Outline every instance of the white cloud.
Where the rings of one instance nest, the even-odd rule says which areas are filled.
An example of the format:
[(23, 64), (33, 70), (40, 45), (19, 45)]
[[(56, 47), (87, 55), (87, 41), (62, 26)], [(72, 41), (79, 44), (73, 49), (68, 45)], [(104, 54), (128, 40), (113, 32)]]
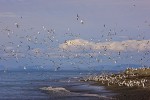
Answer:
[(69, 40), (64, 43), (59, 45), (59, 46), (61, 49), (74, 51), (86, 49), (87, 51), (88, 49), (95, 50), (104, 50), (119, 51), (141, 51), (150, 50), (150, 40), (133, 40), (117, 41), (105, 42), (101, 42), (97, 43), (81, 39), (77, 39), (73, 40)]

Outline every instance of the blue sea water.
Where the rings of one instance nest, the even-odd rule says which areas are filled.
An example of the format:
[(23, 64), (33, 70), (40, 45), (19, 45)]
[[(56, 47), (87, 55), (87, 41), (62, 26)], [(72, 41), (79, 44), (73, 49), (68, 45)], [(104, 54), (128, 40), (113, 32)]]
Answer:
[(102, 86), (93, 86), (89, 84), (91, 83), (87, 83), (79, 81), (80, 77), (84, 77), (84, 76), (88, 75), (89, 72), (87, 71), (12, 71), (2, 72), (1, 70), (0, 75), (0, 100), (99, 100), (108, 99), (107, 96), (112, 95), (111, 91), (105, 90), (106, 89)]

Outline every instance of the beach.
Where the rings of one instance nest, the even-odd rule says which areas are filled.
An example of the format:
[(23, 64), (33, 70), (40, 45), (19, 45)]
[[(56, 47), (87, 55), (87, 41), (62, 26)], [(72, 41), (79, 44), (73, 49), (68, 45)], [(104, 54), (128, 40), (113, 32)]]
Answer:
[[(30, 71), (9, 71), (7, 72), (0, 72), (1, 77), (0, 80), (0, 88), (1, 86), (0, 95), (0, 100), (15, 100), (20, 99), (25, 100), (29, 99), (44, 100), (150, 100), (150, 91), (149, 84), (150, 80), (149, 76), (142, 76), (127, 75), (128, 77), (121, 79), (119, 78), (125, 77), (124, 74), (120, 73), (112, 74), (111, 73), (105, 74), (100, 74), (103, 72), (97, 71), (89, 74), (89, 72), (87, 71), (55, 71)], [(108, 84), (109, 80), (111, 82), (111, 78), (115, 80), (113, 82)], [(118, 83), (122, 83), (122, 85), (123, 86), (118, 86)], [(85, 81), (86, 77), (87, 78), (89, 79)], [(123, 80), (127, 80), (123, 83)], [(129, 82), (131, 84), (128, 86)], [(106, 79), (102, 81), (102, 79)], [(138, 85), (138, 81), (140, 82)], [(118, 78), (113, 78), (116, 77)], [(98, 80), (100, 81), (95, 81)], [(144, 83), (144, 88), (143, 86)]]
[(150, 100), (150, 90), (146, 89), (142, 89), (130, 88), (122, 88), (116, 89), (117, 88), (111, 90), (113, 90), (114, 91), (118, 93), (120, 93), (114, 97), (117, 99), (118, 100)]
[(95, 83), (91, 85), (101, 86), (105, 86), (105, 89), (110, 91), (114, 93), (114, 94), (116, 94), (111, 97), (115, 100), (150, 100), (150, 89), (146, 88), (137, 88), (133, 87), (135, 88), (127, 87), (123, 87), (113, 86), (109, 86), (99, 83), (95, 82), (97, 83)]
[[(113, 99), (118, 100), (150, 100), (150, 84), (149, 68), (147, 69), (143, 68), (141, 69), (128, 69), (126, 70), (122, 73), (117, 74), (113, 74), (97, 75), (89, 76), (87, 80), (84, 81), (91, 81), (95, 82), (95, 83), (91, 85), (101, 86), (105, 86), (106, 90), (108, 90), (112, 91), (115, 95), (112, 96)], [(128, 73), (128, 74), (126, 73), (127, 71)], [(137, 73), (139, 72), (140, 74)], [(136, 75), (135, 73), (136, 71)]]
[(105, 74), (93, 75), (87, 77), (89, 78), (85, 78), (84, 81), (89, 81), (96, 82), (92, 85), (101, 86), (105, 86), (106, 90), (109, 90), (116, 95), (112, 95), (112, 98), (118, 100), (150, 100), (150, 68), (141, 68), (137, 69), (129, 68), (131, 69), (126, 69), (125, 71), (118, 73)]

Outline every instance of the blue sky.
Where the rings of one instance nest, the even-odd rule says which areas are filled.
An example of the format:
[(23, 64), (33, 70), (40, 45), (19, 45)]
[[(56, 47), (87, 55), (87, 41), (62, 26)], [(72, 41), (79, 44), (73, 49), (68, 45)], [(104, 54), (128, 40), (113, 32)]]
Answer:
[[(17, 66), (30, 66), (35, 65), (56, 67), (67, 68), (89, 68), (94, 66), (107, 65), (130, 64), (135, 64), (150, 65), (150, 60), (149, 55), (150, 45), (148, 41), (150, 40), (150, 13), (149, 8), (150, 0), (84, 0), (0, 0), (0, 52), (1, 58), (0, 63), (8, 68), (13, 68)], [(79, 18), (77, 21), (77, 15), (78, 14)], [(83, 24), (80, 22), (83, 21)]]

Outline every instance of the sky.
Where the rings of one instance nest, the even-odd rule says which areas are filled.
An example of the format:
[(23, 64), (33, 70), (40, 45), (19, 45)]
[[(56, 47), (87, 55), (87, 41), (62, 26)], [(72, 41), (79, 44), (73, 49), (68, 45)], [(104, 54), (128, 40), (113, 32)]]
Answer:
[(116, 66), (122, 64), (134, 64), (146, 66), (149, 66), (150, 62), (150, 42), (150, 10), (150, 1), (148, 0), (0, 0), (0, 63), (1, 69), (6, 69), (21, 68), (25, 69), (30, 66), (30, 68), (37, 66), (41, 68), (64, 69), (92, 69), (96, 67), (100, 67), (100, 69), (102, 65), (109, 65)]

